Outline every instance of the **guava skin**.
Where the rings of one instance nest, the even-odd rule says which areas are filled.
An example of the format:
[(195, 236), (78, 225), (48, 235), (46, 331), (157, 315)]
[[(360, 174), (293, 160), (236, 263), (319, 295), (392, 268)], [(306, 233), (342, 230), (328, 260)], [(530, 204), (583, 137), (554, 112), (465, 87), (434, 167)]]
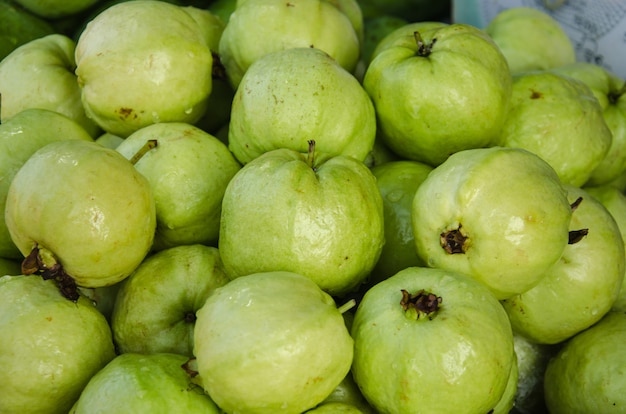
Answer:
[(280, 0), (259, 0), (255, 1), (239, 1), (229, 20), (220, 40), (219, 49), (220, 58), (231, 84), (236, 88), (252, 63), (268, 53), (294, 47), (315, 47), (327, 53), (349, 72), (353, 71), (357, 65), (360, 53), (359, 33), (348, 16), (331, 2), (322, 0), (294, 0), (287, 2)]
[(87, 298), (81, 297), (75, 302), (69, 301), (60, 294), (53, 281), (44, 281), (40, 276), (0, 276), (0, 367), (0, 396), (0, 412), (7, 413), (27, 411), (36, 414), (67, 413), (91, 377), (116, 356), (108, 323), (104, 317)]
[(241, 167), (225, 145), (215, 137), (190, 124), (175, 122), (152, 124), (141, 129), (128, 136), (115, 150), (130, 160), (149, 140), (156, 139), (157, 145), (133, 165), (148, 181), (155, 197), (157, 225), (153, 249), (158, 251), (176, 246), (194, 244), (217, 245), (222, 200), (227, 184)]
[(612, 308), (622, 285), (626, 268), (623, 239), (618, 226), (608, 210), (599, 202), (582, 189), (571, 186), (566, 186), (569, 201), (573, 204), (578, 198), (582, 200), (572, 213), (570, 232), (584, 229), (589, 232), (578, 241), (567, 246), (558, 262), (553, 265), (538, 284), (527, 291), (503, 301), (503, 306), (509, 316), (514, 331), (538, 343), (547, 344), (556, 344), (564, 341), (597, 322)]
[(61, 113), (77, 122), (94, 138), (101, 133), (100, 127), (88, 117), (81, 101), (81, 93), (75, 72), (76, 64), (74, 56), (76, 45), (72, 39), (66, 36), (54, 33), (28, 42), (13, 51), (0, 62), (0, 90), (2, 90), (2, 104), (0, 108), (0, 119), (4, 122), (18, 113), (29, 108), (42, 108)]
[(233, 99), (228, 136), (229, 148), (242, 165), (268, 151), (279, 148), (289, 148), (302, 152), (307, 152), (309, 140), (315, 139), (317, 150), (328, 154), (350, 156), (363, 161), (372, 150), (376, 134), (376, 115), (370, 98), (356, 78), (342, 67), (331, 56), (319, 49), (307, 47), (286, 49), (264, 55), (250, 66), (243, 77)]
[(624, 370), (626, 363), (626, 352), (624, 345), (626, 338), (626, 313), (612, 311), (607, 314), (596, 324), (568, 340), (554, 357), (548, 362), (544, 378), (544, 390), (546, 405), (551, 414), (577, 414), (622, 412), (626, 404), (626, 374)]
[(378, 126), (387, 145), (402, 158), (423, 162), (433, 166), (439, 165), (450, 155), (459, 150), (489, 146), (495, 141), (506, 118), (511, 91), (512, 80), (505, 58), (490, 38), (482, 31), (472, 26), (460, 24), (433, 25), (415, 33), (413, 41), (387, 47), (375, 56), (368, 67), (363, 80), (363, 86), (372, 99), (376, 110)]
[(15, 175), (8, 192), (5, 213), (6, 224), (13, 241), (26, 258), (36, 248), (45, 256), (51, 256), (80, 287), (100, 287), (114, 284), (124, 279), (140, 264), (151, 248), (156, 227), (155, 202), (148, 182), (127, 159), (117, 152), (93, 142), (78, 140), (65, 140), (47, 144), (32, 155)]
[(382, 196), (384, 212), (385, 242), (379, 259), (368, 280), (368, 284), (374, 284), (390, 276), (407, 267), (414, 266), (425, 266), (425, 262), (417, 255), (411, 218), (413, 200), (417, 189), (433, 168), (429, 165), (414, 161), (400, 160), (385, 163), (371, 168)]
[(607, 184), (621, 176), (626, 170), (626, 81), (614, 75), (599, 65), (586, 62), (576, 62), (571, 64), (562, 66), (552, 69), (554, 72), (566, 75), (582, 81), (589, 87), (601, 106), (606, 123), (612, 134), (611, 144), (607, 153), (600, 163), (593, 170), (585, 186), (597, 186)]
[[(184, 7), (159, 1), (140, 0), (119, 3), (107, 8), (87, 24), (76, 44), (76, 73), (81, 90), (81, 99), (86, 112), (104, 131), (125, 137), (143, 127), (160, 122), (180, 122), (195, 123), (205, 114), (208, 97), (212, 89), (212, 52), (206, 41), (206, 32), (198, 26), (197, 16), (189, 14)], [(126, 30), (117, 30), (121, 26)]]
[(194, 383), (190, 374), (184, 367), (189, 360), (188, 357), (172, 353), (145, 354), (131, 353), (124, 353), (117, 356), (89, 380), (77, 401), (69, 412), (71, 414), (111, 414), (161, 412), (174, 412), (214, 414), (221, 414), (220, 410), (200, 386)]
[[(375, 285), (366, 292), (357, 308), (351, 332), (355, 345), (352, 373), (364, 396), (377, 411), (383, 413), (421, 413), (444, 412), (486, 413), (495, 408), (502, 399), (510, 379), (515, 362), (512, 331), (505, 312), (495, 297), (483, 284), (457, 273), (438, 269), (410, 267)], [(439, 306), (426, 312), (403, 306), (403, 290), (413, 294), (431, 294), (439, 298)]]
[(526, 149), (540, 156), (554, 168), (563, 183), (580, 187), (588, 181), (594, 169), (600, 164), (610, 148), (612, 137), (611, 131), (607, 125), (600, 104), (590, 88), (580, 80), (550, 71), (532, 71), (514, 75), (510, 109), (497, 143), (502, 146)]
[(353, 340), (333, 299), (306, 276), (289, 272), (263, 272), (236, 279), (215, 290), (198, 312), (194, 336), (194, 353), (201, 383), (213, 400), (225, 413), (301, 413), (321, 403), (341, 382), (349, 372), (353, 354)]
[(209, 295), (217, 288), (226, 284), (230, 280), (226, 276), (217, 248), (196, 244), (175, 247), (160, 251), (146, 258), (130, 276), (120, 283), (111, 318), (111, 327), (117, 348), (122, 353), (131, 352), (144, 354), (163, 353), (174, 353), (191, 357), (193, 353), (193, 335), (196, 311), (201, 308)]
[[(4, 212), (6, 203), (7, 192), (15, 174), (35, 151), (47, 144), (56, 141), (70, 139), (79, 139), (87, 141), (92, 141), (91, 137), (84, 128), (71, 119), (57, 112), (45, 109), (35, 108), (30, 108), (22, 111), (0, 124), (0, 212)], [(2, 213), (0, 217), (0, 257), (15, 259), (23, 259), (23, 256), (11, 238)]]
[(49, 22), (19, 7), (13, 1), (3, 0), (0, 3), (0, 18), (4, 24), (0, 30), (0, 61), (16, 48), (32, 40), (55, 33), (55, 30)]
[(15, 0), (16, 3), (33, 13), (46, 19), (51, 20), (77, 15), (97, 3), (99, 0)]
[(460, 272), (486, 284), (498, 299), (504, 299), (526, 291), (536, 285), (552, 265), (558, 261), (569, 240), (569, 227), (572, 211), (565, 189), (553, 168), (536, 155), (523, 149), (493, 147), (461, 151), (452, 155), (447, 161), (435, 168), (418, 188), (413, 202), (412, 221), (417, 253), (429, 266)]
[(233, 279), (257, 272), (287, 270), (308, 276), (325, 291), (332, 295), (341, 296), (356, 290), (365, 280), (377, 261), (384, 243), (384, 221), (382, 200), (374, 176), (364, 164), (350, 157), (338, 156), (333, 157), (319, 152), (313, 156), (286, 149), (277, 149), (264, 154), (244, 166), (229, 183), (223, 200), (218, 247), (228, 276)]
[(512, 74), (535, 70), (545, 70), (573, 63), (577, 60), (573, 43), (559, 22), (550, 15), (538, 9), (529, 7), (515, 7), (503, 10), (491, 20), (484, 30), (494, 40), (506, 58)]

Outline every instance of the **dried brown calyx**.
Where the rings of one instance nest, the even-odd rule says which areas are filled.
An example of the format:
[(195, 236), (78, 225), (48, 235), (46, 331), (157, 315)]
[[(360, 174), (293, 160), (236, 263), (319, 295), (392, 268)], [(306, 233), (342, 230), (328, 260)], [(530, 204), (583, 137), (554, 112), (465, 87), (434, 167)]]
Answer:
[(47, 250), (41, 249), (36, 245), (31, 251), (28, 256), (26, 256), (21, 265), (21, 270), (23, 275), (31, 275), (35, 274), (39, 275), (45, 280), (54, 280), (58, 287), (61, 294), (66, 298), (75, 302), (78, 300), (80, 295), (76, 284), (73, 278), (65, 272), (61, 264), (57, 262)]
[(462, 254), (466, 252), (467, 248), (467, 241), (468, 237), (462, 232), (462, 227), (460, 224), (458, 228), (445, 231), (440, 234), (440, 243), (442, 248), (449, 254)]
[(422, 289), (412, 294), (403, 289), (401, 290), (402, 296), (400, 303), (401, 306), (408, 318), (417, 320), (424, 319), (432, 320), (438, 311), (442, 302), (442, 298), (430, 292), (428, 292)]
[(432, 39), (431, 43), (425, 43), (419, 31), (415, 31), (413, 34), (417, 45), (417, 50), (416, 55), (422, 57), (428, 57), (432, 51), (432, 49), (438, 39), (434, 38)]

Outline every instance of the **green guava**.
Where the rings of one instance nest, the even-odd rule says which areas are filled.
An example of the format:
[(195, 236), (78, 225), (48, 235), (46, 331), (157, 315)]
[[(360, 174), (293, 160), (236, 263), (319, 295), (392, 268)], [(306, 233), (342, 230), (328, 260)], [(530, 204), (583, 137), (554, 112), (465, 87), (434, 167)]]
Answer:
[[(88, 141), (93, 140), (85, 129), (73, 120), (57, 112), (45, 109), (35, 108), (29, 108), (18, 113), (0, 124), (0, 213), (5, 211), (6, 199), (9, 187), (16, 173), (34, 152), (49, 143), (62, 140), (77, 139)], [(4, 218), (4, 214), (0, 214), (0, 257), (19, 259), (23, 258), (23, 256), (11, 238)]]
[(8, 191), (5, 212), (6, 225), (13, 240), (26, 259), (23, 266), (33, 273), (42, 273), (44, 277), (85, 287), (100, 287), (114, 284), (126, 278), (141, 262), (151, 249), (156, 225), (155, 202), (148, 182), (127, 159), (117, 152), (93, 142), (75, 139), (54, 142), (46, 145), (33, 154), (16, 173)]
[(108, 323), (104, 317), (89, 300), (81, 296), (74, 303), (61, 296), (53, 281), (45, 281), (40, 276), (0, 276), (0, 367), (0, 413), (26, 412), (36, 414), (66, 414), (91, 377), (116, 356)]
[(226, 276), (217, 248), (199, 244), (179, 246), (160, 251), (146, 258), (128, 278), (121, 282), (114, 305), (111, 320), (111, 326), (115, 343), (119, 351), (146, 354), (169, 352), (191, 357), (193, 353), (193, 333), (197, 310), (201, 308), (209, 295), (218, 287), (225, 285), (229, 280)]
[(45, 20), (40, 17), (33, 14), (16, 5), (13, 1), (5, 0), (0, 0), (0, 19), (3, 23), (0, 33), (0, 61), (11, 52), (18, 47), (32, 40), (52, 34), (55, 32), (54, 28)]
[(9, 259), (0, 257), (0, 276), (9, 275), (21, 275), (22, 271), (21, 270), (21, 266), (19, 261), (13, 259)]
[(348, 156), (332, 156), (314, 151), (315, 144), (311, 142), (311, 151), (305, 154), (284, 148), (269, 151), (246, 164), (229, 182), (223, 199), (218, 246), (228, 276), (232, 279), (253, 273), (280, 270), (292, 271), (309, 277), (330, 295), (341, 296), (357, 289), (365, 280), (378, 260), (384, 243), (384, 218), (382, 198), (374, 176), (362, 162)]
[(361, 59), (367, 66), (371, 61), (374, 50), (382, 39), (395, 30), (410, 23), (405, 18), (384, 14), (381, 15), (364, 19), (364, 40), (361, 45)]
[(546, 406), (551, 414), (579, 414), (621, 412), (626, 405), (626, 369), (626, 349), (623, 345), (626, 341), (626, 313), (611, 311), (593, 326), (568, 340), (554, 357), (548, 362), (544, 378), (544, 389)]
[(339, 65), (334, 59), (320, 49), (306, 47), (286, 49), (264, 55), (251, 65), (242, 79), (233, 99), (228, 136), (229, 148), (242, 165), (268, 151), (279, 148), (289, 148), (301, 152), (307, 152), (309, 140), (316, 140), (316, 150), (333, 155), (350, 156), (363, 161), (372, 150), (376, 134), (376, 117), (371, 100), (356, 78)]
[(279, 271), (259, 273), (236, 279), (215, 290), (198, 312), (194, 334), (194, 349), (200, 381), (213, 400), (227, 413), (245, 412), (262, 414), (301, 413), (321, 403), (341, 382), (349, 372), (353, 354), (353, 341), (345, 325), (340, 311), (332, 298), (307, 277), (296, 273)]
[(161, 353), (148, 355), (135, 353), (124, 353), (117, 356), (89, 380), (79, 398), (69, 412), (71, 414), (128, 414), (161, 412), (165, 413), (218, 414), (222, 412), (199, 385), (195, 384), (192, 377), (193, 373), (185, 369), (189, 357), (172, 353)]
[(433, 170), (418, 188), (413, 202), (412, 221), (417, 252), (428, 266), (457, 271), (470, 276), (486, 284), (500, 300), (526, 291), (536, 285), (544, 276), (546, 271), (559, 260), (568, 242), (572, 209), (565, 189), (553, 168), (537, 155), (522, 149), (497, 147), (459, 151)]
[(538, 343), (555, 344), (562, 342), (597, 322), (611, 309), (618, 296), (624, 277), (626, 266), (625, 251), (622, 236), (618, 226), (608, 210), (597, 200), (580, 188), (566, 185), (569, 201), (574, 206), (570, 224), (570, 242), (563, 252), (559, 260), (548, 270), (538, 284), (526, 291), (507, 299), (502, 302), (511, 322), (514, 331)]
[(487, 413), (499, 405), (511, 380), (516, 379), (511, 374), (515, 361), (512, 330), (507, 317), (499, 302), (483, 284), (456, 272), (420, 267), (409, 267), (367, 290), (357, 308), (351, 332), (355, 345), (352, 373), (364, 396), (378, 412), (395, 413), (421, 412), (426, 413), (442, 412)]
[(149, 141), (156, 141), (156, 146), (134, 163), (136, 170), (148, 180), (155, 200), (157, 225), (153, 249), (160, 250), (180, 245), (196, 244), (217, 245), (222, 199), (227, 185), (241, 166), (222, 142), (210, 134), (190, 124), (177, 122), (169, 122), (150, 125), (135, 131), (116, 147), (117, 151), (130, 161)]

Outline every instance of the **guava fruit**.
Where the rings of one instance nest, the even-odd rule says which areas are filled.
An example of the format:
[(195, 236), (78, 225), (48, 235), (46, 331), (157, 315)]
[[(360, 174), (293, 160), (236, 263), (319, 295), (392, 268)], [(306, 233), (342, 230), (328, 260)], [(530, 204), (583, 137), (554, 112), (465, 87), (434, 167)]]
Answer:
[[(377, 116), (377, 125), (386, 144), (402, 158), (423, 162), (433, 166), (440, 164), (450, 155), (460, 150), (490, 146), (499, 135), (508, 111), (512, 80), (505, 58), (490, 38), (482, 31), (470, 25), (425, 22), (422, 29), (413, 31), (408, 40), (402, 27), (396, 30), (402, 34), (401, 42), (379, 49), (386, 39), (381, 40), (363, 77), (363, 86), (373, 101)], [(395, 36), (394, 31), (387, 36)]]
[[(107, 8), (90, 21), (80, 35), (76, 44), (76, 73), (81, 90), (81, 99), (86, 112), (103, 130), (124, 137), (141, 128), (158, 122), (180, 122), (195, 123), (205, 114), (207, 101), (212, 89), (212, 52), (207, 41), (207, 30), (198, 24), (200, 10), (192, 13), (184, 7), (157, 0), (123, 1)], [(117, 30), (121, 26), (126, 30)]]
[(295, 47), (266, 54), (251, 65), (243, 76), (235, 94), (231, 110), (228, 140), (230, 149), (238, 160), (244, 164), (272, 149), (289, 148), (301, 152), (307, 152), (309, 140), (315, 140), (317, 151), (335, 155), (350, 156), (363, 161), (372, 150), (376, 133), (376, 117), (372, 101), (356, 78), (339, 65), (331, 56), (319, 49)]
[(155, 412), (182, 412), (192, 414), (221, 414), (220, 410), (200, 386), (193, 382), (193, 373), (185, 368), (190, 358), (173, 353), (143, 354), (135, 353), (119, 354), (89, 380), (78, 399), (69, 412), (71, 414), (120, 414), (125, 413), (129, 414)]
[(497, 298), (482, 284), (457, 272), (421, 267), (411, 267), (403, 270), (367, 290), (357, 308), (351, 331), (355, 344), (352, 371), (354, 379), (364, 396), (378, 412), (391, 413), (421, 412), (425, 413), (442, 412), (486, 413), (495, 408), (502, 400), (510, 380), (515, 363), (513, 336), (508, 319)]
[(301, 413), (321, 403), (341, 382), (349, 372), (353, 354), (353, 342), (339, 310), (332, 297), (323, 291), (308, 277), (296, 273), (280, 271), (257, 273), (236, 279), (215, 290), (198, 312), (194, 334), (194, 353), (201, 383), (212, 399), (227, 413)]
[(592, 90), (583, 82), (577, 79), (551, 71), (523, 72), (513, 76), (513, 85), (509, 111), (496, 144), (503, 146), (526, 149), (540, 156), (554, 168), (563, 183), (581, 187), (588, 181), (593, 171), (602, 161), (608, 152), (611, 144), (612, 134), (604, 118), (602, 109)]
[(45, 19), (50, 20), (58, 19), (77, 15), (82, 12), (87, 10), (98, 2), (98, 0), (13, 0), (22, 7), (39, 16)]
[(379, 258), (384, 242), (384, 218), (382, 198), (374, 176), (362, 162), (347, 156), (332, 156), (315, 150), (315, 143), (311, 142), (311, 150), (306, 154), (285, 148), (276, 149), (263, 154), (242, 167), (228, 184), (223, 200), (218, 247), (228, 276), (233, 279), (253, 273), (281, 270), (291, 271), (309, 277), (325, 291), (335, 296), (342, 296), (354, 291), (364, 282)]
[(558, 261), (569, 241), (569, 227), (572, 211), (566, 190), (552, 167), (537, 155), (529, 151), (515, 148), (491, 147), (457, 152), (433, 170), (417, 189), (413, 203), (412, 216), (413, 231), (418, 255), (430, 266), (461, 272), (485, 283), (500, 300), (526, 291), (539, 283), (549, 268)]
[(19, 261), (11, 259), (3, 258), (0, 257), (0, 276), (9, 275), (21, 275), (21, 265)]
[(611, 311), (596, 324), (565, 342), (560, 350), (548, 363), (544, 378), (544, 389), (546, 406), (551, 414), (579, 414), (621, 412), (626, 405), (626, 370), (626, 350), (624, 346), (626, 339), (626, 313)]
[(252, 63), (268, 53), (294, 47), (315, 47), (327, 53), (341, 66), (350, 73), (356, 68), (360, 53), (360, 32), (351, 19), (338, 5), (342, 3), (323, 0), (294, 0), (287, 2), (280, 0), (257, 0), (253, 1), (238, 1), (235, 9), (230, 15), (229, 20), (220, 40), (219, 54), (231, 84), (236, 88), (239, 84), (243, 75)]
[(621, 233), (617, 224), (608, 210), (597, 200), (580, 188), (566, 185), (569, 200), (574, 207), (570, 223), (570, 234), (572, 239), (563, 252), (559, 260), (547, 270), (539, 283), (527, 291), (506, 299), (502, 302), (511, 322), (514, 331), (538, 343), (555, 344), (562, 342), (594, 324), (611, 309), (617, 298), (623, 282), (626, 263), (624, 246)]
[(5, 222), (4, 213), (8, 189), (16, 173), (34, 152), (49, 143), (62, 140), (77, 139), (88, 141), (92, 141), (91, 137), (85, 129), (73, 120), (55, 111), (38, 108), (29, 108), (18, 113), (0, 124), (0, 214), (0, 253), (0, 257), (22, 260), (23, 256), (12, 240)]
[(209, 295), (217, 288), (226, 284), (229, 280), (225, 273), (217, 248), (198, 244), (173, 247), (160, 251), (146, 258), (128, 278), (121, 282), (112, 311), (111, 324), (114, 340), (119, 351), (145, 354), (164, 353), (174, 353), (191, 357), (193, 353), (193, 333), (197, 310), (201, 308)]
[(134, 164), (136, 170), (148, 180), (155, 200), (157, 225), (153, 248), (159, 250), (182, 245), (196, 244), (217, 245), (222, 199), (227, 185), (241, 166), (223, 143), (210, 134), (191, 124), (179, 122), (168, 122), (149, 125), (134, 132), (116, 147), (117, 151), (130, 161), (140, 149), (151, 141), (156, 141), (156, 147), (149, 151)]
[(0, 412), (5, 413), (27, 412), (44, 414), (67, 413), (91, 377), (116, 356), (107, 321), (88, 299), (81, 296), (74, 302), (68, 300), (61, 295), (52, 280), (45, 281), (40, 276), (0, 276), (0, 367)]
[(32, 40), (55, 33), (54, 28), (45, 20), (38, 16), (31, 13), (16, 5), (13, 1), (5, 0), (0, 0), (0, 19), (3, 23), (0, 33), (0, 61), (16, 48)]
[(13, 240), (26, 259), (22, 267), (33, 273), (40, 273), (61, 283), (69, 283), (69, 295), (73, 299), (72, 284), (87, 287), (98, 287), (112, 285), (126, 278), (141, 262), (151, 249), (156, 225), (155, 203), (148, 181), (119, 153), (96, 143), (82, 140), (64, 140), (48, 144), (36, 151), (16, 173), (8, 191), (5, 212), (6, 225)]

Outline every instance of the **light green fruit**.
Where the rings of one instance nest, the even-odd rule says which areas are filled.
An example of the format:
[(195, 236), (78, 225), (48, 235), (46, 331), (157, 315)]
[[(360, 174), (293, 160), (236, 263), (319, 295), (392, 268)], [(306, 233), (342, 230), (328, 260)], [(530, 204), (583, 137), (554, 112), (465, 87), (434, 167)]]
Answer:
[(516, 354), (514, 352), (513, 361), (505, 389), (503, 392), (501, 397), (494, 407), (491, 412), (493, 414), (509, 414), (514, 406), (515, 404), (515, 398), (519, 376), (519, 371)]
[(53, 281), (45, 281), (39, 276), (18, 276), (0, 276), (0, 367), (0, 412), (5, 413), (27, 412), (37, 414), (67, 413), (91, 377), (115, 357), (115, 353), (110, 330), (104, 317), (86, 298), (81, 297), (75, 302), (68, 300), (61, 295)]
[(624, 370), (626, 363), (626, 350), (623, 345), (626, 340), (626, 314), (622, 312), (610, 312), (598, 323), (567, 341), (557, 355), (551, 359), (546, 369), (544, 380), (544, 387), (546, 404), (550, 414), (579, 414), (621, 412), (626, 405), (626, 374)]
[(332, 298), (307, 277), (292, 272), (264, 272), (233, 280), (213, 293), (198, 312), (194, 336), (194, 350), (200, 379), (206, 391), (224, 412), (259, 413), (301, 413), (319, 404), (336, 388), (349, 372), (353, 354), (353, 341)]
[(549, 14), (540, 9), (528, 7), (512, 7), (503, 10), (496, 15), (484, 29), (497, 45), (505, 56), (512, 73), (517, 73), (535, 70), (545, 70), (576, 62), (576, 55), (573, 42), (568, 36), (563, 26)]
[(15, 175), (8, 192), (5, 213), (6, 224), (12, 239), (24, 256), (37, 255), (43, 262), (43, 267), (49, 269), (56, 264), (81, 287), (100, 287), (114, 284), (124, 279), (139, 265), (152, 246), (156, 224), (155, 204), (148, 181), (120, 153), (93, 142), (78, 140), (66, 140), (47, 144), (32, 155)]
[(418, 188), (414, 199), (412, 220), (417, 252), (428, 266), (461, 272), (485, 283), (500, 300), (526, 291), (539, 283), (549, 268), (558, 261), (568, 243), (569, 225), (572, 214), (566, 191), (555, 172), (545, 161), (529, 151), (511, 148), (492, 147), (462, 151), (452, 155), (447, 161), (435, 168)]
[(17, 4), (35, 14), (47, 20), (51, 20), (78, 15), (80, 13), (87, 10), (98, 2), (98, 0), (14, 0)]
[(32, 40), (52, 34), (55, 32), (54, 28), (45, 20), (17, 6), (13, 1), (7, 0), (0, 0), (0, 19), (3, 23), (0, 33), (0, 60), (4, 59), (8, 54), (18, 47)]
[[(622, 236), (617, 224), (607, 209), (598, 201), (583, 190), (576, 187), (566, 186), (569, 201), (574, 205), (580, 197), (580, 203), (574, 209), (569, 226), (572, 237), (579, 236), (580, 240), (574, 240), (565, 248), (559, 261), (552, 266), (538, 284), (529, 290), (502, 301), (508, 315), (514, 331), (538, 343), (555, 344), (562, 342), (594, 324), (610, 310), (616, 299), (624, 278), (625, 266), (625, 252)], [(583, 229), (589, 233), (576, 234)]]
[(365, 412), (358, 408), (354, 406), (347, 403), (335, 402), (329, 403), (324, 403), (310, 410), (306, 411), (306, 413), (313, 414), (364, 414)]
[(518, 334), (514, 333), (514, 347), (517, 358), (518, 366), (518, 381), (514, 401), (514, 406), (511, 412), (513, 414), (548, 414), (545, 405), (543, 387), (543, 379), (546, 367), (550, 358), (558, 351), (560, 344), (556, 345), (537, 344)]
[(626, 170), (626, 81), (619, 78), (597, 64), (585, 62), (577, 62), (572, 64), (562, 66), (553, 69), (554, 72), (578, 79), (587, 85), (597, 99), (603, 111), (604, 120), (612, 134), (611, 146), (605, 156), (594, 169), (585, 185), (590, 185), (594, 186), (606, 184), (619, 178)]
[(193, 333), (197, 310), (201, 308), (209, 295), (217, 288), (226, 284), (229, 280), (226, 276), (217, 248), (196, 244), (175, 247), (161, 251), (146, 258), (130, 276), (121, 283), (113, 309), (111, 324), (115, 342), (121, 353), (132, 352), (146, 354), (165, 352), (175, 353), (191, 357), (193, 352)]
[[(0, 212), (4, 213), (9, 187), (16, 173), (34, 152), (49, 143), (62, 140), (78, 139), (91, 142), (91, 136), (78, 123), (59, 113), (45, 109), (31, 108), (22, 111), (0, 125)], [(4, 218), (4, 214), (0, 214), (0, 257), (16, 259), (22, 259), (23, 255), (12, 240)]]
[(373, 173), (364, 164), (350, 157), (340, 156), (333, 157), (323, 153), (304, 154), (288, 149), (277, 149), (264, 154), (244, 166), (229, 183), (223, 200), (219, 244), (220, 253), (229, 277), (234, 279), (251, 273), (280, 270), (287, 270), (308, 276), (329, 294), (341, 296), (353, 291), (362, 284), (378, 260), (384, 241), (383, 204)]
[[(626, 244), (626, 194), (621, 190), (615, 187), (607, 185), (595, 187), (584, 187), (585, 191), (599, 201), (609, 212), (612, 217), (616, 222), (623, 240)], [(613, 304), (612, 310), (619, 311), (626, 311), (626, 272), (617, 297)]]
[(288, 148), (301, 152), (307, 152), (309, 140), (315, 140), (317, 150), (332, 155), (350, 156), (363, 161), (373, 148), (376, 132), (376, 117), (371, 100), (356, 78), (339, 65), (334, 59), (321, 50), (307, 47), (285, 49), (265, 55), (253, 63), (243, 77), (234, 97), (231, 112), (228, 140), (230, 149), (239, 161), (244, 164), (268, 151), (279, 148)]
[(99, 144), (107, 148), (116, 149), (118, 145), (124, 141), (124, 138), (118, 136), (107, 132), (105, 132), (96, 138), (95, 141)]
[(536, 71), (519, 74), (514, 76), (510, 109), (500, 135), (498, 144), (509, 147), (526, 149), (540, 156), (554, 168), (563, 183), (578, 186), (584, 185), (590, 177), (594, 169), (602, 162), (611, 145), (612, 134), (605, 121), (602, 109), (590, 88), (583, 82), (567, 76), (548, 71)]
[(79, 124), (93, 137), (99, 135), (101, 130), (94, 121), (88, 118), (81, 101), (81, 94), (74, 71), (76, 67), (74, 55), (76, 43), (68, 37), (60, 34), (51, 34), (30, 41), (17, 48), (0, 62), (0, 89), (2, 93), (2, 103), (0, 107), (0, 119), (4, 123), (21, 111), (31, 108), (40, 108), (58, 112), (65, 115)]
[(388, 147), (378, 135), (377, 136), (374, 141), (374, 144), (372, 150), (368, 155), (363, 162), (368, 168), (372, 168), (390, 161), (399, 161), (400, 157), (388, 148)]
[(219, 47), (219, 55), (232, 85), (236, 88), (251, 64), (266, 54), (280, 50), (296, 47), (314, 47), (322, 50), (336, 60), (338, 64), (350, 73), (356, 68), (360, 53), (360, 44), (359, 35), (348, 16), (331, 2), (323, 0), (295, 0), (287, 2), (280, 0), (256, 0), (254, 1), (239, 1), (235, 9), (230, 16), (229, 21), (222, 35)]
[(105, 317), (110, 325), (114, 305), (116, 300), (117, 294), (121, 286), (121, 282), (112, 285), (94, 288), (77, 287), (81, 294), (90, 300), (93, 304)]
[(150, 150), (135, 163), (136, 170), (146, 178), (150, 184), (156, 205), (157, 226), (154, 243), (154, 249), (159, 250), (180, 245), (200, 243), (210, 245), (217, 243), (219, 229), (222, 199), (227, 185), (235, 174), (241, 167), (223, 143), (213, 136), (190, 124), (174, 122), (149, 125), (128, 136), (115, 150), (130, 160), (151, 140), (156, 140), (156, 147)]
[[(349, 372), (340, 383), (324, 400), (318, 407), (323, 410), (327, 410), (333, 407), (341, 409), (355, 409), (359, 410), (358, 412), (365, 414), (375, 414), (374, 410), (363, 396), (356, 383), (355, 383), (351, 372)], [(343, 312), (344, 321), (349, 314), (353, 318), (353, 313), (349, 312)], [(351, 323), (345, 323), (349, 331), (351, 328)], [(338, 406), (334, 404), (343, 404)]]
[(413, 39), (386, 47), (373, 58), (365, 73), (363, 85), (374, 102), (380, 135), (391, 149), (402, 158), (419, 161), (435, 166), (443, 162), (450, 155), (460, 150), (490, 146), (498, 136), (506, 117), (511, 91), (511, 77), (504, 57), (490, 38), (483, 32), (472, 26), (460, 24), (432, 24), (413, 33)]
[(366, 292), (357, 309), (351, 331), (355, 344), (352, 374), (364, 396), (378, 412), (390, 413), (424, 412), (487, 413), (500, 403), (510, 380), (515, 361), (512, 332), (506, 314), (497, 300), (485, 286), (460, 274), (439, 269), (412, 267), (401, 271), (371, 288)]
[[(198, 11), (191, 13), (185, 7), (154, 0), (141, 0), (118, 3), (106, 9), (89, 22), (76, 43), (76, 72), (81, 90), (82, 102), (88, 115), (106, 131), (124, 137), (141, 128), (159, 122), (196, 122), (205, 114), (208, 97), (212, 89), (212, 52), (207, 42), (207, 31), (198, 25)], [(122, 32), (118, 27), (126, 27)]]
[(425, 262), (417, 255), (411, 220), (413, 200), (418, 187), (432, 170), (431, 166), (416, 161), (402, 160), (388, 162), (374, 167), (371, 170), (374, 175), (383, 200), (385, 233), (385, 242), (379, 259), (367, 283), (374, 284), (391, 276), (404, 268), (412, 266), (424, 266)]
[(189, 357), (170, 353), (163, 353), (147, 355), (132, 353), (125, 353), (117, 356), (100, 371), (90, 379), (77, 401), (69, 412), (71, 414), (124, 414), (167, 412), (182, 412), (192, 414), (220, 414), (220, 410), (200, 386), (194, 383), (190, 372), (185, 369)]

